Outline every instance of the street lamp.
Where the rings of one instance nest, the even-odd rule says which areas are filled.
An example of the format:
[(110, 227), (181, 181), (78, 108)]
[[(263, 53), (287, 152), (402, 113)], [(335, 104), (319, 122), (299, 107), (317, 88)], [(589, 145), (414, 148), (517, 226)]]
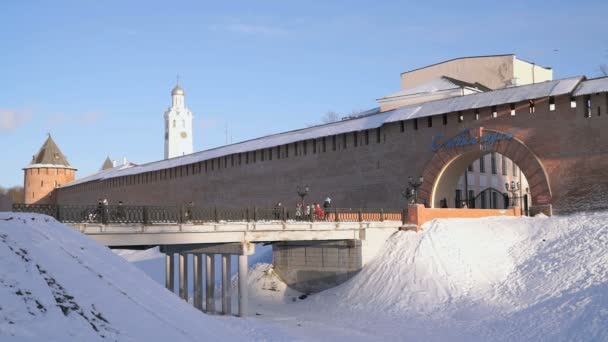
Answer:
[(505, 183), (505, 190), (510, 193), (511, 193), (512, 201), (512, 206), (516, 206), (516, 194), (520, 189), (520, 182), (511, 181), (511, 183)]
[(297, 186), (297, 193), (298, 195), (301, 199), (301, 206), (304, 207), (304, 199), (307, 194), (308, 194), (309, 190), (309, 186), (307, 185), (306, 185), (302, 188), (301, 186)]
[(401, 195), (405, 198), (407, 199), (410, 204), (417, 204), (418, 202), (418, 188), (420, 187), (424, 180), (422, 176), (420, 176), (418, 180), (414, 180), (412, 176), (408, 177), (408, 183), (409, 187), (402, 191)]

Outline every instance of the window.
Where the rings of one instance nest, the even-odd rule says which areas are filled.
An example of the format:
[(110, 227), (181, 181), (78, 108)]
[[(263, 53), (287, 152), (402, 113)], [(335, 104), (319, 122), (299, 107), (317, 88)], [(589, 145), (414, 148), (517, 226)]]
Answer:
[(458, 189), (456, 189), (455, 192), (455, 208), (462, 208), (462, 190)]
[(535, 113), (535, 104), (534, 100), (529, 100), (529, 113), (531, 114)]
[(471, 208), (475, 208), (475, 197), (474, 190), (469, 190), (468, 193), (468, 207)]
[(342, 148), (345, 149), (347, 148), (347, 134), (345, 133), (341, 136), (343, 136), (343, 144)]
[(289, 145), (288, 144), (284, 145), (285, 147), (285, 157), (288, 158), (289, 156)]
[(376, 139), (377, 143), (380, 143), (381, 141), (381, 128), (377, 128), (376, 131)]
[(281, 150), (280, 146), (277, 146), (277, 159), (281, 159)]
[(591, 110), (592, 112), (591, 105), (591, 100), (590, 96), (585, 96), (584, 101), (585, 99), (585, 107), (586, 105), (585, 116), (586, 118), (590, 118), (591, 116)]
[(354, 132), (354, 146), (357, 147), (358, 145), (358, 132)]
[(479, 172), (481, 173), (485, 173), (485, 156), (482, 156), (479, 160)]
[(555, 111), (555, 99), (554, 97), (550, 97), (549, 100), (549, 111)]
[(316, 154), (317, 150), (317, 141), (315, 138), (313, 141), (313, 154)]
[(507, 159), (503, 154), (501, 159), (502, 163), (502, 175), (507, 175)]
[(575, 97), (571, 97), (570, 100), (570, 104), (571, 108), (576, 108), (577, 104), (576, 102), (576, 98)]
[(462, 112), (460, 111), (457, 112), (458, 123), (462, 123), (464, 120), (464, 116)]
[(369, 143), (369, 130), (365, 130), (364, 133), (364, 141), (367, 146)]
[(326, 152), (326, 137), (323, 137), (322, 140), (322, 152)]
[(272, 148), (268, 148), (268, 159), (271, 160), (272, 160), (273, 157)]
[(307, 155), (307, 140), (305, 140), (302, 142), (303, 148), (303, 154), (306, 155)]
[(261, 151), (260, 149), (261, 157), (261, 161), (265, 161), (265, 151), (263, 148)]
[(497, 116), (497, 108), (496, 106), (492, 106), (491, 108), (492, 114), (492, 118), (496, 118)]
[(234, 158), (234, 154), (232, 154), (231, 157), (231, 167), (234, 167), (235, 162)]
[(405, 121), (400, 121), (400, 131), (403, 132), (405, 131)]
[(510, 104), (510, 112), (511, 116), (515, 116), (516, 114), (515, 104), (511, 103), (513, 104)]
[(495, 153), (491, 153), (491, 173), (493, 174), (497, 174), (496, 159), (496, 155)]
[(428, 127), (432, 127), (433, 123), (432, 116), (428, 116), (430, 117), (427, 117), (427, 125)]
[(479, 109), (475, 109), (475, 120), (479, 120), (480, 114)]
[(173, 120), (173, 128), (177, 127), (176, 126), (176, 120)]
[(448, 121), (448, 115), (444, 113), (442, 116), (443, 124), (443, 125), (447, 125)]
[(486, 197), (486, 191), (482, 191), (480, 195), (480, 205), (482, 209), (486, 209), (487, 208)]
[(249, 154), (247, 151), (245, 154), (245, 163), (248, 164), (249, 164)]
[(294, 145), (295, 156), (298, 156), (299, 155), (298, 142), (295, 142)]
[(337, 142), (336, 138), (337, 139), (335, 135), (333, 135), (332, 138), (332, 150), (335, 151), (336, 151), (337, 147)]
[(44, 185), (44, 181), (41, 181), (41, 187), (45, 186)]
[(418, 120), (416, 117), (413, 121), (413, 124), (414, 130), (418, 130)]
[(466, 169), (470, 172), (473, 172), (474, 170), (474, 163), (471, 163), (468, 167), (468, 169)]
[(256, 161), (257, 157), (257, 151), (253, 151), (252, 153), (253, 157), (253, 163), (256, 163), (257, 159)]
[(242, 153), (239, 153), (238, 156), (238, 165), (241, 165), (242, 163)]
[(492, 191), (491, 194), (492, 198), (491, 199), (492, 204), (492, 209), (497, 209), (498, 207), (498, 195), (496, 191)]
[(512, 160), (512, 166), (513, 176), (517, 177), (518, 173), (518, 168), (516, 164)]

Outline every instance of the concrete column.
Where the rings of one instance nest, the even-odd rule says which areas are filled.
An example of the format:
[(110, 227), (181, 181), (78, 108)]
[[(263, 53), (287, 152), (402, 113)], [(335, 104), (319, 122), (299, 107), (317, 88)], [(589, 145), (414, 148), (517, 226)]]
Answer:
[(231, 288), (230, 284), (231, 262), (231, 254), (222, 254), (222, 313), (226, 315), (231, 315)]
[(206, 257), (206, 312), (211, 313), (215, 313), (215, 298), (214, 294), (215, 284), (215, 254), (207, 254)]
[(165, 277), (166, 283), (166, 287), (169, 291), (174, 292), (174, 254), (172, 253), (167, 253), (166, 255), (165, 262), (166, 260), (165, 269), (166, 272)]
[(202, 255), (198, 253), (193, 254), (193, 266), (194, 290), (193, 303), (195, 308), (202, 310)]
[(187, 262), (188, 258), (188, 254), (184, 253), (180, 253), (179, 256), (179, 294), (181, 299), (188, 300), (188, 267)]
[(248, 262), (248, 255), (239, 255), (238, 260), (238, 293), (239, 297), (238, 302), (238, 316), (243, 317), (246, 315), (247, 307), (247, 284)]

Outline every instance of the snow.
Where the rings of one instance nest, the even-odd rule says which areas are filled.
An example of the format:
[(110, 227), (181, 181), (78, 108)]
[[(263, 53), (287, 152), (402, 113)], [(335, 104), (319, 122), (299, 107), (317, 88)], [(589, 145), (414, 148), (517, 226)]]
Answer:
[[(164, 259), (157, 249), (115, 252), (146, 272), (141, 272), (108, 250), (76, 232), (43, 215), (2, 213), (0, 219), (0, 340), (35, 341), (102, 340), (101, 333), (109, 340), (130, 341), (154, 341), (207, 339), (238, 340), (310, 340), (389, 341), (394, 340), (455, 341), (608, 341), (608, 211), (562, 216), (526, 218), (500, 217), (477, 219), (441, 219), (424, 224), (422, 233), (399, 232), (390, 237), (380, 254), (357, 275), (346, 283), (318, 294), (306, 295), (288, 288), (272, 270), (269, 246), (257, 246), (248, 280), (251, 316), (245, 319), (204, 315), (164, 289)], [(68, 308), (65, 316), (58, 304)], [(236, 288), (236, 277), (231, 284)]]
[[(123, 341), (173, 341), (216, 340), (234, 341), (259, 339), (270, 332), (261, 323), (233, 318), (223, 318), (204, 315), (166, 290), (135, 267), (94, 241), (47, 216), (34, 214), (0, 213), (0, 341), (96, 341), (100, 340)], [(275, 335), (281, 337), (280, 331)]]

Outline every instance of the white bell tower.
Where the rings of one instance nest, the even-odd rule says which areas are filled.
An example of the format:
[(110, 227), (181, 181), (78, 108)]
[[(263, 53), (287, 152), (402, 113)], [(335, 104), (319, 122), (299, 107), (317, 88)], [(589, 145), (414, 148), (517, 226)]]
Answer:
[(192, 128), (192, 120), (193, 116), (191, 111), (185, 105), (185, 101), (184, 90), (179, 86), (179, 77), (177, 82), (171, 93), (172, 99), (172, 105), (164, 112), (165, 126), (165, 151), (164, 158), (166, 159), (191, 154), (193, 151)]

